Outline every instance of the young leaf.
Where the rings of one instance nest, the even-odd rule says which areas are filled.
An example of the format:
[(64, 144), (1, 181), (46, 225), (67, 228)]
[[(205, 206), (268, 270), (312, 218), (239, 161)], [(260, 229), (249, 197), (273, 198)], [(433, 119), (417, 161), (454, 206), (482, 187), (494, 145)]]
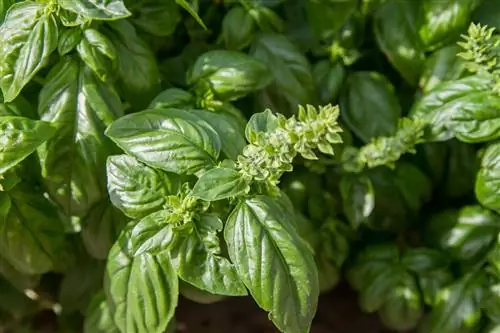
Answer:
[(369, 142), (374, 137), (387, 135), (392, 133), (397, 129), (398, 119), (401, 115), (402, 111), (393, 87), (386, 77), (376, 72), (357, 72), (352, 74), (348, 77), (345, 89), (345, 93), (341, 96), (340, 104), (341, 108), (341, 116), (352, 131), (361, 139), (365, 142)]
[(113, 77), (116, 66), (118, 53), (109, 39), (97, 30), (91, 28), (83, 30), (82, 37), (76, 48), (77, 51), (80, 57), (87, 66), (92, 69), (95, 74), (101, 81), (106, 82)]
[(178, 175), (154, 169), (140, 162), (133, 157), (125, 155), (109, 156), (107, 163), (107, 184), (111, 202), (125, 214), (132, 218), (141, 218), (146, 216), (155, 211), (162, 209), (166, 201), (166, 197), (170, 195), (176, 195), (180, 188), (181, 180)]
[[(130, 233), (131, 229), (126, 229), (111, 249), (106, 267), (105, 288), (107, 300), (115, 323), (121, 333), (164, 333), (173, 317), (178, 300), (178, 279), (167, 248), (160, 248), (155, 251), (147, 247), (149, 238), (143, 238), (144, 234)], [(149, 218), (149, 224), (154, 230), (158, 230), (162, 221), (157, 219), (162, 215), (156, 215)]]
[(478, 200), (482, 205), (499, 213), (500, 213), (500, 143), (497, 142), (490, 145), (486, 150), (482, 158), (481, 164), (481, 168), (477, 174), (475, 186), (475, 193)]
[(300, 237), (293, 225), (279, 206), (272, 198), (264, 196), (258, 196), (241, 201), (228, 218), (224, 233), (230, 258), (235, 265), (238, 274), (259, 306), (269, 312), (269, 317), (282, 332), (293, 333), (306, 333), (310, 330), (311, 322), (316, 311), (319, 289), (317, 269), (310, 249)]
[(23, 1), (12, 6), (7, 14), (4, 22), (0, 27), (0, 61), (0, 86), (4, 96), (5, 101), (9, 102), (14, 100), (19, 94), (23, 88), (37, 73), (40, 69), (44, 67), (51, 53), (57, 48), (58, 42), (58, 27), (55, 18), (45, 4), (31, 1)]
[(135, 108), (142, 108), (147, 106), (151, 100), (160, 91), (160, 79), (158, 65), (153, 53), (146, 43), (137, 35), (133, 25), (126, 20), (120, 20), (115, 22), (108, 22), (102, 31), (114, 45), (118, 55), (118, 89), (123, 97)]
[(246, 182), (241, 173), (234, 169), (226, 168), (214, 168), (202, 174), (202, 175), (195, 185), (191, 195), (206, 201), (215, 201), (239, 196), (249, 191), (249, 183)]
[(357, 229), (363, 224), (367, 222), (375, 206), (375, 193), (370, 178), (363, 176), (345, 176), (341, 178), (340, 187), (340, 191), (342, 196), (344, 211), (353, 229)]
[(169, 246), (173, 264), (176, 269), (177, 273), (181, 279), (200, 289), (216, 295), (243, 296), (247, 294), (246, 288), (238, 276), (235, 268), (231, 262), (221, 255), (218, 232), (222, 231), (222, 222), (218, 217), (206, 214), (201, 216), (199, 220), (195, 222), (194, 230), (188, 235), (176, 235), (170, 247)]
[(391, 0), (384, 3), (377, 11), (374, 20), (374, 24), (376, 40), (381, 50), (385, 53), (389, 60), (393, 65), (410, 84), (415, 85), (417, 82), (425, 60), (424, 48), (417, 31), (417, 24), (418, 2)]
[(4, 173), (16, 165), (37, 149), (40, 145), (54, 136), (55, 132), (55, 128), (50, 124), (46, 122), (33, 120), (24, 117), (8, 116), (0, 117), (0, 142), (2, 142), (2, 148), (0, 152), (0, 174)]
[(42, 167), (42, 176), (52, 199), (58, 203), (66, 214), (71, 215), (84, 216), (94, 204), (106, 197), (105, 174), (106, 157), (117, 149), (103, 133), (106, 127), (123, 112), (120, 100), (113, 88), (100, 81), (89, 68), (73, 57), (64, 57), (49, 73), (46, 83), (40, 92), (38, 110), (40, 116), (42, 120), (52, 123), (57, 129), (56, 135), (50, 140), (41, 146), (38, 152)]
[(83, 17), (96, 20), (116, 20), (125, 18), (130, 16), (131, 14), (125, 6), (122, 0), (58, 0), (58, 4), (63, 8), (67, 10), (75, 13)]
[(192, 174), (202, 169), (213, 165), (219, 154), (221, 144), (219, 137), (212, 127), (202, 120), (194, 122), (188, 112), (176, 109), (162, 109), (160, 110), (148, 110), (126, 116), (117, 120), (106, 130), (106, 134), (123, 150), (145, 164), (170, 172), (181, 174)]

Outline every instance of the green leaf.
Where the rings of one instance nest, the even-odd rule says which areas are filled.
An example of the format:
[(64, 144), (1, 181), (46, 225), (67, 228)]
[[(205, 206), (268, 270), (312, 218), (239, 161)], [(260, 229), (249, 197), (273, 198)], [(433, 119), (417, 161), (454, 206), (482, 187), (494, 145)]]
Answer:
[(182, 17), (178, 5), (173, 1), (149, 0), (144, 0), (140, 2), (140, 6), (137, 6), (137, 10), (134, 14), (134, 18), (132, 20), (135, 26), (144, 31), (155, 36), (164, 37), (168, 36), (174, 33), (175, 30)]
[(225, 47), (230, 50), (241, 50), (249, 46), (254, 38), (256, 27), (255, 22), (250, 13), (241, 6), (235, 6), (230, 9), (224, 17), (222, 21), (222, 38), (224, 39)]
[(202, 19), (200, 17), (198, 13), (198, 0), (175, 0), (176, 3), (187, 11), (206, 31), (207, 29)]
[(215, 168), (203, 173), (195, 185), (191, 194), (191, 195), (206, 201), (215, 201), (239, 196), (248, 192), (250, 184), (243, 178), (241, 173), (234, 169), (226, 168)]
[(77, 59), (70, 57), (65, 57), (50, 71), (46, 83), (40, 92), (38, 108), (38, 112), (42, 120), (52, 123), (57, 129), (55, 136), (39, 148), (38, 153), (41, 163), (43, 180), (52, 199), (58, 203), (67, 215), (84, 216), (94, 204), (106, 197), (106, 181), (105, 168), (107, 156), (116, 151), (115, 145), (104, 135), (104, 130), (111, 122), (122, 114), (123, 110), (119, 97), (113, 89), (96, 78), (92, 71), (86, 67)]
[(61, 56), (63, 56), (69, 53), (75, 49), (82, 39), (82, 30), (78, 28), (71, 28), (63, 31), (59, 38), (58, 47), (58, 51)]
[(342, 26), (356, 10), (358, 3), (356, 0), (343, 0), (339, 1), (319, 0), (306, 1), (307, 7), (307, 13), (312, 30), (319, 39), (326, 40), (333, 37), (339, 31)]
[(273, 113), (270, 109), (266, 109), (265, 111), (253, 114), (246, 125), (245, 130), (245, 135), (247, 140), (251, 143), (256, 143), (256, 139), (260, 133), (272, 132), (279, 126), (277, 117)]
[(20, 291), (24, 291), (28, 289), (32, 289), (39, 285), (41, 275), (27, 275), (20, 272), (16, 269), (2, 256), (0, 256), (0, 275), (13, 286)]
[(54, 265), (64, 249), (64, 230), (63, 225), (54, 206), (38, 191), (34, 191), (29, 184), (20, 184), (7, 193), (0, 193), (0, 249), (3, 257), (17, 270), (26, 274), (41, 274), (49, 272), (54, 269)]
[(121, 20), (114, 22), (108, 22), (106, 26), (101, 31), (113, 43), (118, 54), (118, 78), (117, 87), (124, 99), (137, 109), (146, 107), (154, 96), (159, 92), (160, 86), (160, 73), (156, 59), (152, 51), (149, 47), (137, 34), (132, 24), (125, 20)]
[(126, 219), (124, 215), (108, 201), (106, 200), (95, 205), (83, 220), (83, 228), (81, 232), (83, 243), (88, 253), (92, 256), (97, 259), (105, 260), (107, 258), (109, 251), (121, 232), (126, 223)]
[(13, 5), (9, 10), (2, 25), (0, 27), (0, 61), (0, 86), (4, 96), (5, 101), (9, 102), (14, 100), (19, 94), (25, 85), (30, 82), (40, 69), (44, 67), (52, 52), (57, 48), (58, 42), (58, 28), (55, 17), (51, 13), (44, 4), (27, 1)]
[(99, 292), (93, 297), (88, 309), (86, 313), (84, 325), (83, 333), (120, 333), (114, 322), (109, 309), (104, 292)]
[(193, 107), (195, 103), (194, 96), (190, 93), (184, 90), (177, 88), (170, 88), (163, 91), (154, 98), (149, 105), (147, 109), (177, 108), (188, 107)]
[(154, 169), (140, 162), (133, 157), (125, 155), (109, 156), (107, 163), (107, 184), (111, 202), (125, 214), (132, 218), (141, 218), (146, 216), (155, 211), (162, 209), (166, 202), (166, 197), (170, 195), (176, 195), (180, 188), (181, 180), (178, 175)]
[(344, 213), (349, 221), (353, 229), (358, 229), (363, 224), (367, 222), (375, 206), (375, 195), (373, 186), (370, 179), (365, 176), (343, 176), (340, 182), (340, 191), (342, 198), (344, 210)]
[(221, 255), (220, 243), (218, 234), (222, 229), (222, 221), (216, 216), (206, 214), (201, 216), (194, 224), (194, 230), (188, 235), (177, 234), (170, 246), (170, 250), (173, 264), (176, 269), (177, 273), (181, 279), (202, 290), (217, 295), (240, 296), (248, 295), (246, 289), (239, 277), (235, 268), (231, 262)]
[(316, 87), (319, 93), (319, 99), (320, 103), (325, 104), (336, 101), (340, 93), (343, 84), (347, 75), (345, 66), (339, 61), (332, 63), (327, 60), (321, 60), (313, 66), (312, 72)]
[(287, 109), (279, 109), (273, 108), (274, 112), (290, 113), (290, 109), (295, 110), (298, 104), (303, 105), (314, 102), (314, 94), (315, 90), (311, 67), (308, 61), (300, 51), (288, 38), (283, 35), (275, 34), (261, 34), (255, 41), (252, 47), (251, 54), (260, 61), (266, 64), (274, 78), (274, 82), (265, 90), (261, 93), (259, 97), (264, 105), (269, 105), (268, 99), (273, 98), (273, 94), (277, 94), (284, 97), (287, 102)]
[(472, 5), (474, 0), (445, 0), (441, 1), (429, 0), (423, 0), (421, 5), (419, 35), (428, 50), (431, 50), (443, 45), (446, 42), (454, 40), (468, 25), (473, 8)]
[(467, 206), (458, 211), (447, 210), (432, 216), (430, 220), (425, 234), (429, 243), (449, 253), (454, 259), (466, 262), (473, 263), (481, 258), (493, 247), (500, 229), (500, 217), (490, 211), (479, 206)]
[[(469, 97), (483, 95), (492, 89), (492, 78), (488, 76), (473, 75), (459, 80), (444, 82), (438, 85), (431, 91), (427, 93), (414, 103), (409, 114), (412, 119), (422, 119), (427, 123), (428, 127), (425, 139), (428, 141), (445, 141), (451, 139), (455, 133), (452, 128), (452, 119), (464, 105), (477, 106), (469, 103)], [(468, 112), (465, 110), (455, 123), (458, 128), (462, 128), (467, 127), (467, 122), (463, 123)], [(482, 114), (483, 106), (479, 110), (475, 110), (478, 116)], [(485, 109), (491, 114), (491, 107)], [(478, 122), (471, 121), (470, 124), (478, 124)], [(494, 127), (489, 124), (490, 130)], [(486, 131), (482, 129), (483, 135)]]
[(0, 24), (3, 23), (5, 16), (8, 10), (15, 2), (15, 0), (0, 0)]
[(500, 213), (500, 142), (490, 144), (484, 153), (481, 163), (481, 167), (477, 175), (475, 186), (475, 193), (478, 200), (482, 205), (499, 213)]
[(422, 74), (419, 81), (419, 85), (423, 92), (426, 93), (430, 92), (442, 82), (459, 79), (465, 71), (465, 67), (463, 66), (463, 62), (457, 55), (459, 48), (457, 45), (451, 45), (439, 49), (435, 52), (426, 60)]
[(380, 48), (384, 53), (392, 64), (410, 84), (416, 85), (425, 60), (425, 53), (417, 31), (417, 25), (418, 2), (407, 1), (389, 0), (384, 3), (376, 12), (374, 19), (374, 27), (376, 40)]
[(63, 8), (86, 18), (97, 20), (119, 20), (130, 16), (131, 14), (125, 6), (122, 0), (57, 0), (58, 4)]
[(361, 139), (365, 142), (369, 142), (373, 137), (388, 135), (394, 132), (397, 128), (397, 122), (402, 113), (401, 107), (394, 91), (394, 88), (387, 78), (380, 74), (375, 72), (355, 72), (348, 77), (344, 93), (341, 97), (340, 103), (341, 109), (341, 116), (352, 131)]
[[(140, 234), (131, 234), (128, 228), (121, 235), (119, 239), (113, 246), (110, 252), (106, 268), (105, 287), (106, 297), (115, 323), (121, 333), (163, 333), (173, 318), (178, 299), (178, 279), (170, 257), (168, 249), (159, 249), (155, 251), (148, 251)], [(151, 216), (152, 228), (158, 228), (157, 216)]]
[(205, 53), (198, 57), (188, 74), (187, 83), (191, 85), (205, 85), (220, 99), (224, 101), (231, 101), (242, 97), (252, 92), (260, 90), (264, 88), (271, 82), (272, 78), (268, 67), (258, 60), (244, 53), (240, 52), (224, 50), (213, 50)]
[(310, 330), (311, 322), (316, 311), (319, 291), (317, 269), (311, 252), (308, 247), (300, 237), (287, 215), (272, 198), (264, 196), (258, 196), (241, 201), (229, 216), (224, 232), (230, 258), (235, 265), (238, 274), (259, 306), (269, 313), (269, 317), (282, 332), (293, 333), (306, 333)]
[(79, 55), (82, 60), (95, 74), (101, 81), (106, 82), (112, 78), (116, 70), (117, 59), (118, 55), (116, 49), (108, 38), (97, 30), (89, 28), (84, 30), (81, 39), (76, 48)]
[(158, 168), (168, 172), (172, 172), (180, 174), (192, 174), (202, 169), (213, 165), (219, 154), (221, 144), (218, 135), (208, 123), (200, 120), (195, 122), (188, 111), (176, 109), (162, 109), (160, 110), (148, 110), (126, 116), (117, 120), (106, 130), (106, 134), (123, 150), (149, 166)]
[(0, 118), (0, 140), (2, 143), (2, 148), (0, 152), (0, 174), (4, 173), (19, 163), (36, 150), (40, 145), (55, 135), (55, 128), (46, 122), (28, 119), (28, 118), (13, 116), (4, 116)]
[(482, 314), (480, 305), (484, 296), (484, 290), (485, 278), (482, 272), (471, 272), (459, 280), (443, 289), (438, 293), (436, 303), (431, 312), (428, 325), (425, 332), (434, 333), (477, 332), (481, 320)]

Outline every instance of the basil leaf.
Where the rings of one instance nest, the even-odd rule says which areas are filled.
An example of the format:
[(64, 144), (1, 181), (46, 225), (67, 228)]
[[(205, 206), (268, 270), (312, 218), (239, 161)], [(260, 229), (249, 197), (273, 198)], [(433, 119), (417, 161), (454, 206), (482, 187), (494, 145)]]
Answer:
[(115, 22), (108, 22), (105, 28), (101, 30), (113, 44), (118, 54), (118, 89), (126, 101), (136, 108), (141, 108), (146, 107), (154, 96), (159, 92), (160, 84), (159, 68), (157, 62), (153, 53), (146, 43), (138, 36), (132, 24), (125, 20), (120, 20)]
[(254, 38), (255, 26), (255, 22), (250, 13), (241, 6), (235, 6), (230, 9), (224, 17), (222, 21), (222, 32), (221, 32), (226, 48), (230, 50), (241, 50), (249, 46)]
[(175, 0), (176, 3), (187, 11), (206, 31), (208, 29), (207, 28), (202, 20), (198, 14), (198, 0)]
[(278, 119), (271, 110), (267, 109), (265, 111), (258, 113), (253, 114), (246, 125), (245, 130), (245, 135), (247, 140), (251, 143), (256, 143), (259, 134), (274, 131), (278, 126)]
[[(178, 300), (178, 279), (167, 248), (156, 251), (148, 251), (143, 238), (138, 234), (131, 235), (130, 230), (126, 229), (112, 248), (109, 255), (106, 269), (105, 284), (106, 297), (115, 323), (121, 333), (163, 333), (167, 328), (174, 315)], [(157, 216), (151, 216), (150, 221), (154, 228), (158, 228)]]
[(380, 74), (375, 72), (357, 72), (350, 75), (347, 80), (345, 90), (340, 101), (341, 115), (349, 128), (361, 139), (365, 142), (369, 142), (371, 138), (390, 134), (397, 129), (397, 122), (402, 113), (400, 104), (394, 92), (394, 88), (387, 78)]
[(182, 17), (178, 6), (174, 1), (148, 0), (142, 0), (134, 14), (132, 21), (138, 28), (154, 36), (165, 37), (173, 34)]
[(215, 303), (224, 299), (228, 296), (215, 295), (199, 289), (188, 283), (180, 279), (179, 286), (180, 292), (182, 296), (194, 302), (201, 304), (210, 304)]
[(319, 99), (320, 103), (325, 104), (336, 101), (340, 93), (343, 84), (347, 75), (345, 67), (340, 60), (332, 64), (329, 60), (324, 60), (314, 64), (312, 71), (316, 87), (319, 91)]
[[(281, 331), (289, 333), (305, 333), (310, 330), (311, 322), (317, 307), (317, 300), (319, 292), (317, 271), (312, 254), (289, 220), (272, 198), (264, 196), (259, 196), (242, 200), (229, 216), (224, 232), (230, 258), (235, 265), (238, 274), (259, 306), (269, 312), (269, 317)], [(277, 289), (281, 291), (276, 294)]]
[(190, 93), (184, 90), (176, 88), (170, 88), (163, 91), (154, 98), (149, 105), (147, 109), (177, 108), (186, 107), (193, 107), (195, 103), (194, 96)]
[(160, 110), (148, 110), (126, 116), (117, 120), (106, 130), (106, 134), (123, 150), (145, 164), (170, 172), (182, 174), (192, 174), (202, 169), (213, 165), (219, 154), (220, 148), (220, 139), (211, 126), (201, 120), (194, 122), (188, 111), (174, 109), (162, 109)]
[(0, 24), (4, 22), (3, 21), (8, 10), (15, 2), (15, 0), (0, 0)]
[(54, 136), (55, 132), (55, 128), (49, 123), (41, 121), (31, 120), (27, 118), (14, 116), (5, 116), (0, 118), (0, 140), (2, 143), (2, 148), (0, 152), (0, 174), (4, 173), (16, 165), (37, 149), (40, 145)]
[(488, 146), (482, 158), (481, 164), (481, 168), (477, 174), (475, 186), (475, 193), (478, 200), (482, 205), (499, 213), (500, 213), (500, 195), (499, 197), (500, 189), (500, 143), (496, 142)]
[(37, 73), (40, 69), (44, 67), (52, 52), (57, 48), (58, 40), (58, 27), (54, 16), (47, 10), (46, 5), (29, 1), (25, 1), (14, 5), (9, 10), (2, 25), (0, 27), (0, 43), (2, 46), (0, 49), (0, 86), (4, 96), (5, 101), (9, 102), (14, 100), (19, 94), (23, 88)]
[(215, 201), (239, 196), (249, 191), (249, 184), (237, 170), (228, 168), (214, 168), (202, 174), (202, 175), (197, 182), (194, 187), (191, 195), (206, 201)]
[(131, 15), (125, 6), (122, 0), (58, 0), (58, 4), (65, 9), (87, 18), (98, 20), (116, 20), (125, 18)]
[(342, 197), (344, 212), (353, 229), (358, 229), (363, 224), (367, 222), (375, 206), (375, 195), (373, 186), (370, 179), (365, 176), (357, 177), (351, 176), (353, 177), (343, 176), (340, 182), (340, 192)]
[(464, 63), (457, 55), (459, 48), (457, 45), (451, 45), (442, 48), (433, 53), (426, 61), (422, 74), (419, 81), (419, 85), (423, 92), (426, 93), (430, 92), (442, 82), (459, 79), (465, 71)]
[(324, 40), (332, 37), (339, 31), (342, 26), (353, 13), (355, 11), (358, 4), (356, 0), (330, 1), (318, 0), (320, 1), (307, 1), (307, 13), (312, 30), (320, 40)]
[(0, 276), (10, 283), (14, 287), (20, 291), (24, 291), (28, 289), (32, 289), (39, 285), (41, 276), (39, 275), (27, 275), (20, 272), (16, 269), (2, 256), (0, 256)]
[[(468, 101), (471, 96), (481, 95), (492, 89), (492, 78), (488, 76), (473, 75), (459, 80), (441, 83), (434, 89), (426, 94), (413, 105), (409, 114), (412, 119), (423, 119), (428, 125), (425, 138), (428, 141), (445, 141), (451, 139), (455, 134), (451, 127), (451, 119), (463, 105), (471, 105)], [(456, 126), (459, 128), (465, 126), (459, 122), (468, 113), (465, 110), (457, 119)], [(477, 113), (480, 115), (481, 108)]]
[(170, 195), (176, 195), (180, 188), (181, 180), (179, 176), (175, 174), (163, 172), (152, 168), (140, 162), (133, 157), (125, 155), (108, 157), (107, 168), (108, 190), (111, 202), (125, 214), (132, 218), (141, 218), (163, 208), (166, 202), (166, 197)]
[(423, 46), (418, 34), (417, 27), (418, 2), (390, 0), (381, 5), (377, 11), (374, 18), (374, 27), (376, 40), (380, 48), (386, 55), (388, 59), (392, 64), (410, 84), (415, 85), (417, 82), (425, 60), (425, 54)]
[(484, 296), (484, 290), (485, 278), (481, 273), (471, 272), (459, 280), (443, 289), (438, 293), (436, 303), (431, 312), (428, 324), (425, 331), (431, 333), (449, 333), (477, 331), (479, 327), (482, 315), (480, 305)]
[(269, 69), (261, 62), (250, 56), (241, 52), (222, 50), (212, 50), (201, 55), (195, 62), (188, 74), (187, 83), (193, 85), (207, 85), (209, 88), (219, 99), (227, 101), (234, 100), (244, 96), (252, 92), (265, 88), (272, 80)]
[[(288, 104), (294, 111), (298, 104), (304, 105), (313, 101), (315, 88), (310, 64), (297, 47), (288, 38), (283, 35), (275, 34), (261, 34), (255, 41), (252, 47), (251, 54), (260, 61), (267, 65), (274, 79), (273, 83), (265, 90), (262, 93), (260, 99), (265, 100), (271, 98), (273, 94), (283, 95)], [(272, 108), (277, 112), (289, 112), (290, 107), (286, 109)], [(268, 106), (267, 102), (263, 103)]]
[(64, 228), (53, 205), (38, 192), (34, 192), (29, 184), (20, 184), (8, 192), (0, 193), (0, 247), (2, 255), (13, 267), (25, 274), (41, 274), (49, 272), (54, 269), (54, 265), (64, 247)]
[(105, 128), (123, 112), (119, 97), (113, 89), (96, 78), (93, 72), (73, 57), (65, 57), (50, 71), (46, 83), (40, 92), (38, 110), (41, 119), (51, 123), (58, 129), (53, 138), (41, 146), (38, 152), (42, 168), (42, 175), (48, 191), (52, 199), (56, 201), (67, 215), (84, 216), (94, 204), (106, 197), (105, 176), (105, 167), (107, 155), (115, 151), (115, 147), (109, 139), (103, 133)]
[(82, 33), (81, 29), (77, 28), (71, 28), (63, 31), (60, 35), (58, 45), (58, 51), (61, 56), (63, 56), (69, 53), (75, 49), (82, 39)]
[(117, 51), (109, 39), (98, 31), (94, 29), (85, 29), (82, 34), (82, 38), (76, 48), (77, 51), (80, 57), (90, 69), (92, 69), (95, 74), (101, 81), (106, 82), (111, 78), (116, 69), (117, 57)]
[(88, 253), (95, 258), (103, 260), (107, 258), (110, 249), (118, 237), (121, 231), (126, 224), (126, 220), (122, 213), (109, 202), (106, 200), (94, 206), (83, 220), (83, 228), (81, 232), (83, 243)]
[(221, 255), (220, 241), (217, 233), (222, 230), (222, 221), (216, 216), (204, 214), (195, 222), (194, 229), (188, 236), (176, 235), (170, 247), (170, 251), (173, 264), (176, 269), (177, 273), (181, 279), (200, 289), (216, 295), (241, 296), (248, 294), (245, 287), (238, 276), (234, 266), (230, 261)]
[(473, 263), (481, 258), (493, 247), (500, 229), (500, 218), (492, 212), (479, 206), (467, 206), (458, 211), (447, 210), (432, 216), (428, 224), (426, 232), (427, 241), (431, 244), (449, 253), (454, 259), (466, 262)]
[(466, 28), (473, 10), (472, 4), (474, 0), (447, 0), (441, 1), (427, 0), (423, 0), (421, 5), (419, 34), (427, 49), (431, 50), (436, 48), (451, 40), (454, 40)]
[(119, 333), (119, 331), (115, 325), (108, 306), (104, 292), (98, 292), (92, 299), (88, 309), (86, 312), (83, 333)]

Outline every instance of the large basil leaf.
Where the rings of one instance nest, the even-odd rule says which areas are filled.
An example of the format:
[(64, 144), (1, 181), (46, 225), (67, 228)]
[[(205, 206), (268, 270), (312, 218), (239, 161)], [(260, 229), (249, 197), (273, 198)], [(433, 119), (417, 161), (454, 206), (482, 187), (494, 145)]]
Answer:
[(114, 45), (118, 53), (118, 89), (125, 100), (136, 108), (141, 108), (146, 107), (153, 97), (159, 92), (160, 86), (160, 82), (159, 69), (154, 54), (148, 46), (137, 34), (133, 25), (126, 20), (120, 20), (115, 22), (109, 22), (106, 27), (102, 31)]
[(252, 92), (263, 89), (271, 82), (272, 78), (271, 73), (268, 67), (260, 61), (244, 53), (240, 52), (224, 50), (214, 50), (205, 53), (198, 57), (188, 74), (187, 83), (193, 85), (206, 85), (220, 100), (234, 100), (244, 96)]
[(148, 247), (151, 235), (158, 236), (157, 232), (162, 222), (163, 214), (149, 215), (144, 224), (146, 228), (138, 231), (143, 231), (142, 233), (132, 232), (133, 228), (126, 228), (118, 240), (113, 246), (110, 252), (106, 268), (105, 285), (106, 297), (115, 323), (121, 333), (164, 333), (173, 317), (178, 300), (178, 279), (167, 248), (154, 248)]
[[(478, 107), (472, 101), (476, 101), (478, 96), (484, 96), (486, 92), (491, 91), (492, 87), (492, 78), (488, 76), (473, 75), (459, 80), (441, 83), (431, 91), (427, 93), (415, 103), (410, 111), (410, 117), (414, 119), (422, 119), (427, 123), (428, 127), (425, 137), (427, 141), (445, 141), (451, 139), (455, 134), (452, 127), (452, 120), (463, 106)], [(493, 117), (492, 106), (484, 106), (487, 112), (483, 112), (482, 104), (479, 109), (465, 110), (458, 118), (456, 124), (460, 128), (465, 129), (469, 126), (473, 126), (479, 124), (480, 117), (487, 116)], [(489, 120), (489, 125), (482, 125), (483, 129), (478, 132), (476, 128), (472, 128), (475, 136), (481, 138), (484, 134), (490, 136), (498, 121), (498, 119)], [(492, 95), (488, 100), (498, 103)], [(471, 115), (477, 114), (477, 119), (470, 119)], [(467, 132), (462, 134), (467, 138)], [(468, 102), (472, 95), (473, 100)]]
[(423, 331), (431, 333), (438, 333), (477, 332), (479, 328), (482, 315), (481, 307), (481, 303), (484, 298), (484, 286), (486, 282), (483, 272), (471, 272), (459, 280), (443, 289), (438, 293), (436, 302), (431, 311), (429, 321)]
[(147, 110), (120, 118), (116, 121), (106, 130), (106, 134), (123, 150), (145, 164), (170, 172), (182, 174), (192, 174), (202, 169), (213, 165), (219, 154), (221, 143), (218, 135), (208, 123), (192, 115), (188, 111), (177, 109), (161, 109), (157, 110)]
[(429, 243), (449, 253), (454, 259), (473, 263), (481, 258), (493, 247), (500, 229), (500, 217), (490, 211), (479, 206), (467, 206), (458, 211), (449, 210), (434, 215), (428, 223), (426, 234), (426, 238)]
[(93, 297), (86, 313), (84, 325), (83, 333), (119, 333), (119, 331), (115, 325), (108, 306), (104, 292), (99, 292)]
[(55, 18), (51, 12), (47, 9), (45, 4), (31, 1), (25, 1), (14, 5), (9, 10), (2, 25), (0, 27), (0, 61), (0, 86), (4, 96), (5, 101), (9, 102), (15, 99), (19, 94), (23, 88), (37, 73), (46, 63), (51, 53), (57, 48), (58, 40), (58, 27)]
[(484, 206), (500, 213), (500, 142), (489, 145), (482, 158), (481, 164), (481, 168), (477, 174), (475, 189), (475, 193), (480, 203)]
[(33, 120), (27, 118), (14, 116), (5, 116), (0, 118), (0, 141), (2, 144), (2, 148), (0, 152), (0, 174), (2, 174), (23, 160), (32, 153), (44, 142), (50, 139), (55, 133), (55, 128), (50, 124), (46, 122)]
[(113, 89), (96, 78), (93, 72), (74, 58), (65, 57), (50, 72), (46, 83), (40, 93), (38, 109), (41, 119), (51, 123), (58, 129), (53, 138), (41, 146), (38, 152), (42, 167), (42, 174), (44, 181), (51, 196), (62, 208), (67, 215), (84, 216), (94, 204), (106, 197), (106, 182), (105, 167), (107, 155), (115, 151), (115, 146), (104, 134), (104, 129), (123, 113), (119, 97)]
[(93, 29), (85, 29), (82, 34), (80, 41), (76, 47), (76, 49), (80, 57), (86, 64), (89, 67), (94, 71), (95, 75), (105, 82), (112, 78), (116, 70), (117, 56), (118, 56), (115, 48), (109, 39), (97, 30)]
[(53, 270), (56, 263), (64, 248), (64, 227), (54, 206), (37, 191), (33, 191), (29, 184), (20, 184), (11, 190), (0, 194), (0, 247), (2, 255), (13, 267), (23, 273), (30, 274), (42, 274)]
[(307, 1), (307, 12), (310, 24), (313, 31), (319, 39), (327, 40), (335, 35), (353, 12), (355, 11), (358, 4), (359, 3), (355, 0), (331, 1), (325, 0), (315, 0), (311, 1)]
[(125, 6), (122, 0), (58, 0), (58, 4), (63, 8), (86, 18), (98, 20), (116, 20), (125, 18), (131, 15)]
[(389, 60), (393, 65), (410, 84), (416, 84), (423, 66), (425, 59), (425, 55), (423, 46), (417, 31), (417, 24), (418, 2), (414, 1), (410, 1), (388, 0), (377, 11), (374, 18), (374, 24), (376, 40), (381, 50), (385, 53)]
[(367, 222), (375, 206), (375, 195), (372, 183), (369, 177), (355, 175), (357, 176), (343, 176), (340, 182), (340, 190), (345, 214), (352, 227), (355, 229), (359, 228), (361, 225)]
[(457, 45), (451, 45), (439, 49), (435, 52), (426, 60), (422, 74), (419, 81), (419, 85), (423, 92), (427, 93), (431, 91), (442, 82), (459, 79), (465, 71), (465, 67), (463, 66), (463, 62), (457, 55), (459, 48)]
[(257, 38), (252, 47), (251, 54), (258, 59), (265, 63), (273, 75), (274, 81), (268, 88), (262, 92), (261, 99), (265, 106), (269, 106), (267, 100), (272, 98), (274, 94), (283, 95), (289, 106), (283, 110), (272, 108), (275, 112), (290, 112), (290, 106), (294, 111), (298, 104), (303, 105), (314, 101), (314, 81), (312, 76), (311, 67), (308, 61), (294, 44), (283, 35), (273, 34), (263, 34)]
[(304, 333), (309, 332), (312, 319), (317, 309), (317, 298), (319, 293), (317, 269), (311, 251), (300, 237), (287, 215), (272, 198), (264, 196), (258, 196), (241, 201), (229, 217), (224, 232), (230, 258), (235, 265), (238, 274), (259, 306), (269, 312), (270, 318), (281, 331), (289, 333)]
[(222, 230), (222, 222), (218, 217), (210, 215), (203, 215), (195, 222), (194, 229), (188, 236), (177, 235), (170, 246), (170, 250), (173, 264), (180, 278), (192, 285), (200, 289), (210, 293), (219, 295), (240, 296), (248, 294), (245, 287), (238, 276), (234, 266), (230, 261), (221, 255), (218, 232)]
[(162, 209), (166, 201), (166, 197), (170, 195), (176, 195), (179, 190), (181, 183), (180, 177), (176, 174), (164, 172), (160, 170), (156, 170), (140, 162), (133, 157), (125, 155), (109, 156), (107, 163), (107, 184), (111, 202), (125, 214), (132, 218), (141, 218), (155, 211)]
[(107, 200), (104, 201), (95, 205), (83, 220), (83, 228), (81, 232), (83, 243), (88, 253), (95, 258), (103, 260), (107, 258), (109, 251), (126, 223), (125, 216)]
[(134, 25), (144, 31), (153, 35), (163, 37), (171, 35), (182, 18), (178, 5), (173, 1), (149, 0), (141, 0), (139, 6), (135, 6), (134, 16), (133, 16), (132, 21)]
[(420, 37), (428, 49), (434, 49), (455, 38), (466, 28), (471, 16), (473, 8), (472, 7), (474, 0), (445, 0), (441, 1), (429, 0), (422, 0), (420, 15), (421, 15), (419, 33)]
[(397, 122), (402, 113), (400, 104), (395, 94), (393, 85), (382, 75), (375, 72), (357, 72), (352, 74), (348, 77), (344, 93), (341, 97), (340, 103), (341, 109), (341, 115), (343, 119), (352, 131), (361, 139), (365, 142), (369, 142), (371, 138), (390, 134), (396, 130), (397, 126)]

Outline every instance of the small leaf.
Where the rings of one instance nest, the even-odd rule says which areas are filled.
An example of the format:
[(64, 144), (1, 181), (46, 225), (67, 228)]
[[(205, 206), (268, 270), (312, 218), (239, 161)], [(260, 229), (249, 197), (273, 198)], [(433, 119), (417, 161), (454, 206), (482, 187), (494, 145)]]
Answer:
[(372, 183), (368, 177), (364, 176), (353, 176), (349, 177), (342, 177), (340, 184), (340, 191), (342, 196), (344, 211), (351, 225), (354, 229), (358, 229), (362, 224), (367, 222), (375, 206), (375, 195)]
[(191, 195), (206, 201), (215, 201), (239, 196), (245, 193), (249, 190), (249, 185), (237, 170), (228, 168), (214, 168), (202, 174), (202, 175), (195, 185)]

